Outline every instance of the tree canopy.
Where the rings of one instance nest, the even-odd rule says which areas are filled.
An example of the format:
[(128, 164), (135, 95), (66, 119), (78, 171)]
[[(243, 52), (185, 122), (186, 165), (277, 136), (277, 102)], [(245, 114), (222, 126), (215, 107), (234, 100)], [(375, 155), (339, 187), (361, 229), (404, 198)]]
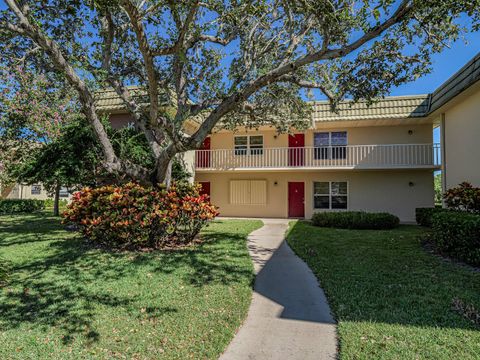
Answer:
[[(103, 155), (103, 165), (107, 171), (122, 174), (141, 181), (156, 183), (165, 181), (171, 161), (177, 153), (199, 148), (206, 136), (219, 126), (234, 127), (241, 124), (251, 127), (268, 124), (286, 132), (291, 126), (301, 128), (308, 125), (310, 108), (304, 103), (304, 89), (321, 92), (330, 99), (333, 110), (338, 101), (346, 97), (371, 101), (375, 98), (386, 95), (392, 87), (413, 80), (430, 70), (432, 56), (467, 31), (479, 30), (480, 0), (377, 0), (373, 1), (335, 0), (258, 0), (254, 1), (194, 0), (44, 0), (40, 1), (6, 0), (7, 8), (0, 12), (0, 49), (1, 63), (9, 65), (19, 61), (48, 74), (65, 79), (76, 90), (86, 118), (100, 143)], [(119, 156), (98, 114), (95, 104), (95, 90), (113, 87), (148, 143), (154, 165), (149, 167)], [(128, 85), (141, 85), (148, 97), (148, 106), (144, 106), (131, 94)], [(183, 132), (183, 125), (193, 117), (201, 124), (191, 136)], [(470, 17), (462, 24), (460, 16)]]

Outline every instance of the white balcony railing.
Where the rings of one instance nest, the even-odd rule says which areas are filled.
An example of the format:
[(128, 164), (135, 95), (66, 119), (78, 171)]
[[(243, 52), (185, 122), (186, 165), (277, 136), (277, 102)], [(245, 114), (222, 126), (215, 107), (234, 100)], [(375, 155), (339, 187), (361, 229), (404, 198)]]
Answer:
[(216, 150), (196, 150), (196, 169), (201, 170), (256, 169), (320, 168), (360, 168), (369, 169), (423, 167), (439, 167), (441, 162), (440, 144), (383, 144), (381, 145), (359, 145), (316, 147), (286, 148), (272, 148), (241, 150), (230, 149)]

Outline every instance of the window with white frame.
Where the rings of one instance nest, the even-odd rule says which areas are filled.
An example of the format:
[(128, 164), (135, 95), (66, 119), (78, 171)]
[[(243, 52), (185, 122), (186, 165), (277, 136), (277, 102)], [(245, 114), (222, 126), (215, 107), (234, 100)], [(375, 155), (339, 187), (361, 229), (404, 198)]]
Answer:
[(37, 184), (31, 186), (31, 195), (40, 195), (41, 193), (41, 185)]
[(346, 159), (347, 131), (340, 131), (338, 132), (314, 132), (314, 148), (315, 146), (314, 155), (315, 159)]
[(348, 182), (314, 182), (314, 187), (313, 191), (314, 195), (314, 209), (348, 209)]
[(243, 136), (235, 136), (234, 141), (235, 155), (263, 155), (263, 135), (245, 135)]

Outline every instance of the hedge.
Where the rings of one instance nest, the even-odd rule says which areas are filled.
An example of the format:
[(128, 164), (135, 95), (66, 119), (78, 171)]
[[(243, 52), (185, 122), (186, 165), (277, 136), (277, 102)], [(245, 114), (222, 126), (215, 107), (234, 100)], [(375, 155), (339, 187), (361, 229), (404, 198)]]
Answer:
[(371, 213), (360, 211), (347, 211), (345, 212), (323, 212), (315, 213), (312, 217), (312, 221), (313, 225), (321, 227), (327, 227), (351, 229), (391, 229), (397, 227), (399, 224), (399, 218), (394, 215), (387, 213)]
[(43, 200), (31, 199), (2, 199), (0, 202), (0, 213), (3, 214), (26, 213), (32, 212), (45, 209), (45, 203)]
[(437, 248), (440, 252), (461, 260), (476, 266), (480, 266), (480, 215), (463, 212), (453, 212), (438, 212), (432, 216), (432, 233), (431, 237)]
[(450, 212), (453, 210), (446, 209), (439, 207), (428, 207), (426, 208), (416, 208), (415, 211), (415, 215), (417, 224), (422, 226), (431, 227), (432, 225), (432, 216), (435, 214), (443, 212)]

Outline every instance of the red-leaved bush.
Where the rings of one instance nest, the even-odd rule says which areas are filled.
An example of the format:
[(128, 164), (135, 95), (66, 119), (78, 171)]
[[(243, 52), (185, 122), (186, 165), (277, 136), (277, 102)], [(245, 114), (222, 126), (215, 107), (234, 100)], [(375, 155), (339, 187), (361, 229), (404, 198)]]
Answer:
[(73, 223), (77, 225), (85, 236), (92, 241), (109, 246), (124, 248), (157, 248), (165, 246), (177, 246), (191, 242), (203, 227), (218, 215), (217, 208), (210, 203), (208, 195), (199, 195), (200, 186), (183, 183), (173, 184), (169, 189), (161, 188), (144, 187), (136, 183), (128, 183), (120, 186), (105, 186), (97, 188), (86, 188), (74, 194), (71, 202), (64, 213), (64, 223)]
[(462, 211), (475, 212), (480, 212), (480, 188), (472, 186), (469, 182), (463, 182), (457, 186), (446, 191), (444, 195), (444, 199), (447, 206), (449, 208)]

